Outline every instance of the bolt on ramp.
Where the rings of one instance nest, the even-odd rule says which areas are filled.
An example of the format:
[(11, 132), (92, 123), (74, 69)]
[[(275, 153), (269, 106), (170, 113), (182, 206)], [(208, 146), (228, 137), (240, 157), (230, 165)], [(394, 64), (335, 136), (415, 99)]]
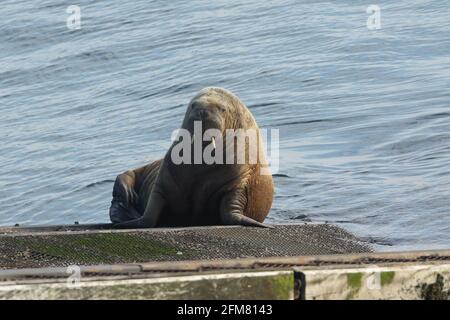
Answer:
[(161, 229), (119, 230), (100, 230), (88, 225), (27, 228), (0, 228), (0, 269), (40, 268), (49, 267), (65, 267), (71, 265), (91, 265), (137, 263), (141, 262), (209, 260), (220, 259), (253, 258), (342, 254), (371, 252), (372, 248), (352, 234), (339, 227), (327, 224), (292, 224), (288, 225), (273, 225), (273, 228), (260, 228), (236, 226), (219, 226)]

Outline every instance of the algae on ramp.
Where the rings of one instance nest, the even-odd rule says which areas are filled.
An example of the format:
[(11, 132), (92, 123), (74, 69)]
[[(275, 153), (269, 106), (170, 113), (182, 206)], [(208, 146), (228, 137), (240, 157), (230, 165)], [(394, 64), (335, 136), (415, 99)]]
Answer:
[[(21, 250), (43, 255), (76, 264), (98, 264), (128, 262), (141, 262), (177, 256), (179, 249), (165, 243), (144, 237), (138, 234), (118, 233), (99, 233), (95, 234), (56, 235), (49, 237), (15, 237), (15, 246), (20, 246)], [(189, 255), (189, 251), (183, 250), (184, 255)]]

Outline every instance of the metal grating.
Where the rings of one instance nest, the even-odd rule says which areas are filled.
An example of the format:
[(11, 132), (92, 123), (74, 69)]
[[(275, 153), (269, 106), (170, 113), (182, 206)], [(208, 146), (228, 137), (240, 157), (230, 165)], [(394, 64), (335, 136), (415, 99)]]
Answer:
[[(158, 261), (174, 261), (273, 257), (371, 252), (369, 244), (360, 241), (353, 235), (338, 227), (326, 224), (322, 225), (306, 224), (308, 225), (277, 225), (272, 229), (255, 228), (235, 226), (231, 227), (212, 227), (173, 229), (154, 229), (126, 231), (78, 231), (42, 232), (42, 228), (38, 233), (30, 229), (21, 231), (7, 232), (0, 236), (0, 269), (36, 268), (43, 267), (64, 267), (70, 265), (89, 265), (131, 263)], [(80, 225), (77, 230), (83, 229)]]

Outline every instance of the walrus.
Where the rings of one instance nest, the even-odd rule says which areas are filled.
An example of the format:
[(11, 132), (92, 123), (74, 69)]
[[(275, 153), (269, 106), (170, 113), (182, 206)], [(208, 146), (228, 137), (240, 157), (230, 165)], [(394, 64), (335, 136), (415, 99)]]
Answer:
[[(268, 214), (272, 204), (274, 189), (271, 173), (262, 174), (262, 170), (268, 169), (258, 125), (248, 108), (231, 92), (223, 88), (209, 87), (200, 91), (189, 103), (181, 128), (192, 135), (189, 145), (194, 144), (190, 154), (184, 150), (178, 153), (183, 157), (193, 155), (198, 134), (196, 123), (202, 123), (201, 135), (211, 128), (220, 135), (200, 142), (200, 152), (210, 149), (212, 154), (222, 151), (226, 155), (231, 152), (232, 163), (217, 161), (209, 164), (203, 158), (199, 164), (186, 161), (181, 163), (173, 159), (180, 142), (176, 138), (164, 158), (139, 168), (127, 171), (117, 176), (113, 189), (113, 198), (110, 209), (110, 218), (115, 228), (143, 228), (218, 225), (235, 225), (269, 227), (262, 223)], [(237, 138), (227, 135), (228, 130), (249, 129), (257, 131), (257, 140), (258, 154), (257, 161), (250, 162), (248, 154), (243, 162), (236, 161), (240, 151), (234, 146), (229, 146), (225, 141)], [(245, 139), (245, 152), (249, 153), (250, 141)], [(216, 143), (217, 138), (223, 138), (222, 143)]]

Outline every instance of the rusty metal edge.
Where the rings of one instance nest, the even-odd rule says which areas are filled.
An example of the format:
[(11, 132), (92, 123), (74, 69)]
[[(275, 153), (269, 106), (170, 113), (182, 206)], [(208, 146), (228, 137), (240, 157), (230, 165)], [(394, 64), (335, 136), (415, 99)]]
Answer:
[(443, 260), (450, 260), (450, 250), (431, 250), (427, 251), (392, 252), (372, 253), (350, 254), (317, 255), (313, 256), (272, 257), (258, 258), (248, 258), (228, 260), (210, 260), (188, 261), (166, 262), (161, 262), (139, 263), (143, 271), (173, 270), (185, 270), (200, 271), (206, 269), (218, 269), (222, 268), (226, 269), (231, 268), (240, 269), (253, 268), (264, 265), (293, 267), (296, 266), (314, 266), (328, 264), (332, 265), (347, 264), (367, 264), (374, 260), (389, 262), (389, 260), (397, 260), (394, 262), (411, 261), (415, 261), (431, 259), (436, 260), (443, 257)]
[[(154, 273), (203, 272), (210, 270), (228, 270), (232, 269), (237, 270), (280, 269), (291, 270), (292, 268), (302, 266), (321, 267), (341, 265), (355, 265), (359, 266), (377, 263), (410, 263), (437, 261), (447, 262), (450, 261), (450, 250), (430, 250), (428, 251), (390, 252), (373, 253), (306, 256), (278, 257), (256, 258), (248, 258), (228, 260), (206, 260), (159, 262), (107, 265), (80, 266), (80, 271), (85, 275), (108, 275), (150, 273)], [(13, 269), (0, 270), (0, 279), (34, 277), (67, 277), (67, 268), (63, 267), (52, 267), (48, 268)]]

